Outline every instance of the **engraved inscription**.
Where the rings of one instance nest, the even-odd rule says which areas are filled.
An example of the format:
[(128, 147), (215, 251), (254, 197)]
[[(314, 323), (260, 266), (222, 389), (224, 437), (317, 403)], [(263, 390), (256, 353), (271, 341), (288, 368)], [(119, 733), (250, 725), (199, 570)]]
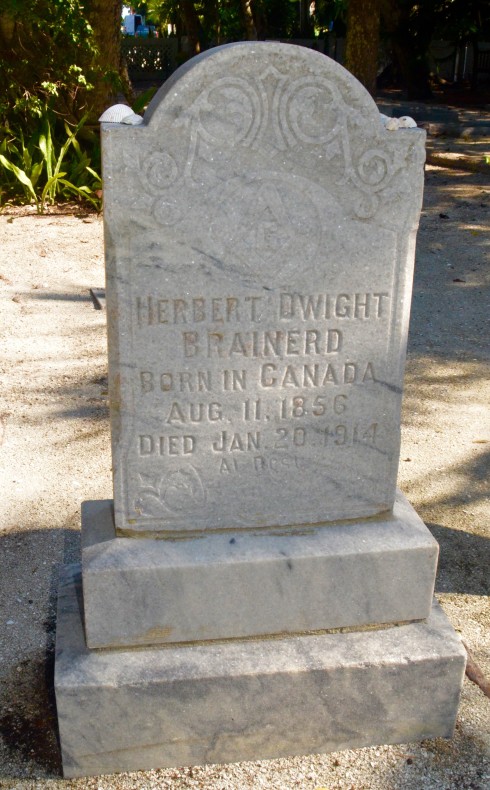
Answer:
[(286, 419), (291, 418), (295, 419), (309, 416), (320, 417), (324, 416), (329, 410), (336, 414), (342, 414), (347, 408), (348, 395), (341, 394), (334, 397), (330, 400), (325, 396), (317, 396), (313, 398), (309, 398), (301, 396), (280, 399), (280, 415), (282, 419)]
[(223, 369), (222, 376), (223, 390), (242, 391), (247, 389), (247, 370), (233, 370)]
[(322, 331), (318, 329), (303, 329), (296, 328), (285, 331), (281, 330), (266, 331), (236, 332), (214, 331), (205, 333), (196, 331), (182, 332), (182, 344), (185, 358), (194, 358), (199, 357), (232, 359), (236, 357), (251, 357), (258, 358), (271, 356), (276, 357), (314, 355), (326, 355), (340, 352), (342, 348), (342, 331), (335, 329), (329, 329)]
[(297, 293), (288, 293), (284, 292), (280, 294), (279, 318), (283, 320), (298, 318), (305, 320), (314, 319), (318, 320), (334, 318), (347, 319), (357, 319), (382, 318), (387, 315), (389, 296), (388, 292), (368, 293), (349, 293), (331, 294), (325, 293), (304, 295)]
[[(327, 451), (329, 457), (354, 447), (378, 448), (383, 432), (373, 399), (364, 420), (356, 421), (353, 415), (360, 409), (363, 391), (374, 391), (382, 374), (378, 361), (367, 358), (352, 358), (357, 338), (389, 322), (391, 295), (385, 290), (305, 293), (284, 290), (272, 295), (199, 295), (151, 294), (135, 297), (136, 327), (163, 348), (169, 343), (178, 366), (160, 370), (148, 367), (136, 371), (139, 396), (150, 408), (161, 431), (140, 433), (137, 452), (142, 462), (164, 458), (170, 463), (187, 463), (171, 472), (166, 484), (162, 480), (138, 493), (138, 514), (151, 517), (158, 508), (177, 509), (178, 492), (191, 491), (190, 509), (205, 496), (195, 462), (199, 458), (216, 467), (219, 476), (251, 474), (274, 481), (285, 480), (306, 462), (310, 448)], [(189, 478), (182, 474), (187, 465), (192, 471)], [(239, 363), (230, 366), (228, 359)]]
[(222, 431), (218, 439), (212, 442), (212, 449), (216, 452), (226, 452), (259, 450), (261, 445), (261, 435), (259, 431), (249, 432), (245, 434), (235, 433), (230, 433), (226, 431)]
[(336, 365), (332, 363), (301, 365), (278, 365), (274, 363), (262, 364), (260, 376), (260, 386), (264, 388), (291, 387), (295, 388), (318, 387), (323, 387), (329, 384), (348, 384), (365, 383), (369, 381), (375, 382), (376, 378), (373, 363), (358, 363), (348, 362), (341, 365)]
[(174, 391), (183, 392), (208, 392), (212, 390), (212, 371), (207, 370), (201, 371), (168, 371), (155, 375), (154, 371), (146, 371), (140, 371), (140, 389), (141, 393), (149, 393), (159, 389), (162, 392), (170, 392)]
[(205, 322), (219, 323), (218, 324), (250, 320), (254, 322), (260, 319), (260, 311), (258, 304), (262, 298), (258, 296), (239, 299), (233, 296), (205, 298), (200, 296), (190, 298), (178, 298), (172, 299), (156, 297), (152, 295), (136, 296), (136, 306), (137, 322), (139, 326), (166, 324), (197, 324)]
[[(139, 327), (151, 326), (156, 327), (162, 324), (179, 324), (196, 325), (204, 323), (213, 324), (260, 322), (266, 317), (266, 303), (264, 297), (258, 295), (241, 297), (233, 296), (167, 298), (148, 294), (144, 296), (136, 295), (136, 322)], [(383, 319), (389, 315), (390, 294), (386, 291), (378, 292), (350, 292), (305, 294), (284, 291), (279, 294), (277, 306), (274, 312), (281, 322), (297, 319), (301, 321), (313, 320), (348, 319), (364, 321), (370, 319)]]
[(340, 447), (358, 444), (375, 445), (378, 429), (378, 423), (372, 423), (366, 426), (356, 423), (347, 425), (345, 424), (330, 425), (323, 429), (324, 441), (325, 445), (333, 443), (336, 447)]
[(173, 401), (168, 410), (164, 412), (164, 423), (169, 424), (182, 425), (191, 423), (218, 422), (222, 420), (222, 408), (221, 404), (216, 402), (204, 403), (181, 403)]
[(196, 437), (189, 435), (160, 436), (156, 437), (149, 435), (140, 435), (138, 441), (138, 452), (141, 457), (146, 457), (154, 455), (164, 456), (165, 455), (190, 455), (194, 453), (196, 448)]

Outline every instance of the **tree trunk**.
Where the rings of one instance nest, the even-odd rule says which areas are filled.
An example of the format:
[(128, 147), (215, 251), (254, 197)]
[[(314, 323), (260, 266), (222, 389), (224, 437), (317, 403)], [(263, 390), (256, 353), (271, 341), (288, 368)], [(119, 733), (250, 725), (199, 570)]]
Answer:
[(241, 12), (246, 36), (246, 40), (256, 40), (258, 38), (251, 7), (252, 5), (252, 0), (240, 0)]
[(471, 43), (473, 58), (473, 68), (471, 78), (471, 88), (474, 92), (477, 89), (479, 76), (478, 71), (479, 49), (479, 44), (478, 37), (476, 34), (471, 37)]
[(310, 15), (309, 11), (310, 7), (310, 3), (309, 0), (299, 0), (299, 32), (300, 38), (309, 38), (312, 34), (312, 29)]
[(94, 79), (94, 89), (88, 95), (90, 110), (91, 120), (96, 120), (104, 110), (114, 102), (118, 93), (122, 92), (126, 93), (130, 87), (125, 78), (120, 46), (121, 28), (122, 0), (87, 0), (85, 7), (87, 18), (93, 29), (98, 52), (93, 61)]
[(348, 6), (345, 66), (364, 86), (374, 97), (376, 90), (376, 81), (378, 61), (380, 9), (380, 0), (349, 0)]
[(186, 28), (188, 40), (190, 57), (198, 54), (201, 50), (201, 35), (199, 18), (194, 4), (193, 0), (181, 0), (181, 8)]
[(433, 21), (432, 6), (420, 6), (427, 11), (422, 22), (412, 30), (410, 15), (412, 8), (411, 3), (401, 3), (397, 0), (381, 0), (381, 11), (383, 23), (390, 41), (394, 66), (398, 70), (409, 99), (428, 99), (432, 97), (429, 79), (430, 75), (426, 57), (433, 30)]

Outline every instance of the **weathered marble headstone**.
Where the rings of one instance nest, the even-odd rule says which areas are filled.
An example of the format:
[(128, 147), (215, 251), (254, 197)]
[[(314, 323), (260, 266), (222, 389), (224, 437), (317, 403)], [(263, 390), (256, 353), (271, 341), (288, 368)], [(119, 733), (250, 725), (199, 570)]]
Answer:
[(292, 525), (371, 516), (390, 510), (394, 503), (400, 435), (400, 405), (416, 230), (422, 199), (425, 132), (415, 129), (385, 132), (373, 99), (342, 67), (306, 49), (246, 44), (224, 48), (196, 59), (166, 83), (146, 112), (144, 126), (103, 125), (108, 272), (108, 312), (116, 524), (119, 535)]
[[(431, 610), (437, 555), (437, 543), (396, 487), (400, 434), (400, 406), (416, 231), (422, 198), (425, 132), (417, 129), (384, 130), (374, 101), (348, 72), (324, 56), (292, 45), (256, 43), (224, 46), (189, 61), (159, 90), (140, 125), (102, 124), (110, 388), (115, 502), (85, 502), (82, 515), (82, 589), (76, 567), (67, 572), (60, 597), (56, 690), (65, 776), (189, 763), (260, 758), (451, 734), (464, 664), (464, 650), (441, 612)], [(116, 724), (125, 710), (130, 720), (122, 731)], [(356, 633), (325, 633), (330, 629), (348, 629)]]
[[(120, 539), (108, 543), (102, 507), (86, 510), (83, 518), (86, 631), (90, 648), (276, 633), (426, 618), (431, 606), (437, 547), (415, 513), (400, 503), (393, 514), (400, 429), (399, 418), (415, 233), (421, 202), (425, 132), (413, 128), (396, 134), (386, 132), (371, 97), (345, 70), (318, 54), (280, 45), (227, 46), (195, 61), (164, 87), (148, 110), (142, 127), (103, 124), (108, 311), (116, 528)], [(131, 536), (197, 535), (206, 541), (133, 546)], [(348, 527), (317, 528), (349, 519)], [(267, 531), (259, 537), (248, 534), (257, 527)], [(292, 578), (284, 558), (296, 564)], [(271, 528), (285, 528), (283, 535), (270, 535)], [(310, 534), (298, 542), (296, 529)], [(230, 545), (229, 530), (238, 532)], [(125, 595), (129, 583), (136, 595)]]

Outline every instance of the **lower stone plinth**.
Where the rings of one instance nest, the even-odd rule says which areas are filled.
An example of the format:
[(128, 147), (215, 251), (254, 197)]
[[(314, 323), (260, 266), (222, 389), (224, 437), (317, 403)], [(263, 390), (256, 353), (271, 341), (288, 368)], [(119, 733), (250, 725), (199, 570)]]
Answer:
[(60, 584), (57, 635), (55, 683), (64, 775), (69, 777), (207, 763), (231, 762), (334, 751), (371, 745), (414, 741), (437, 736), (450, 736), (453, 730), (465, 665), (465, 649), (441, 610), (435, 604), (428, 622), (346, 633), (305, 635), (276, 639), (238, 640), (191, 645), (127, 650), (87, 650), (84, 638), (79, 566), (67, 566)]
[(131, 646), (281, 634), (427, 619), (431, 608), (438, 551), (437, 543), (405, 497), (398, 491), (393, 513), (364, 521), (253, 532), (206, 533), (183, 540), (115, 537), (111, 501), (85, 502), (82, 508), (82, 551), (86, 638), (89, 648)]

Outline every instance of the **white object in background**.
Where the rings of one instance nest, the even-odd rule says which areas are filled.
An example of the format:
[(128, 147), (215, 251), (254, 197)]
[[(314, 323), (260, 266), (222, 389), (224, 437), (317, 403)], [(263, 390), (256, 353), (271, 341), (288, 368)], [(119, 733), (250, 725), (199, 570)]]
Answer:
[(401, 118), (389, 117), (380, 112), (380, 119), (382, 124), (387, 131), (394, 131), (403, 128), (416, 128), (417, 125), (414, 119), (408, 116), (402, 116)]
[(100, 117), (98, 122), (115, 123), (123, 123), (131, 125), (140, 125), (143, 121), (142, 116), (135, 114), (129, 106), (122, 104), (115, 104), (104, 111)]

